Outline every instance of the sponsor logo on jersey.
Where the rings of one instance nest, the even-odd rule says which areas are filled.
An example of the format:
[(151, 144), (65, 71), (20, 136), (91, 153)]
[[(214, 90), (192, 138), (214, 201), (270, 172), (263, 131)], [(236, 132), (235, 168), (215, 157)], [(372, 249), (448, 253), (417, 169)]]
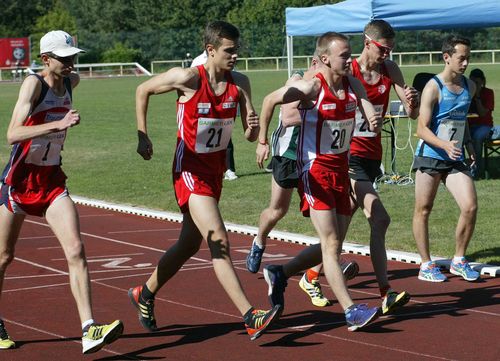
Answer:
[(225, 109), (237, 108), (236, 107), (236, 102), (226, 102), (222, 104), (222, 108)]
[(357, 104), (356, 102), (352, 101), (351, 101), (347, 103), (345, 109), (346, 112), (351, 112), (356, 110)]
[(333, 104), (322, 104), (322, 110), (332, 110), (336, 109), (336, 103), (331, 103)]
[(48, 122), (60, 120), (64, 118), (65, 114), (63, 113), (47, 113), (45, 117), (45, 121)]
[(227, 102), (231, 102), (235, 100), (234, 99), (232, 96), (229, 96), (227, 100), (229, 101)]
[(453, 110), (448, 114), (450, 114), (450, 118), (455, 119), (462, 119), (466, 117), (466, 112), (462, 110)]
[(48, 105), (55, 105), (55, 101), (53, 100), (45, 100), (44, 103)]
[(383, 84), (379, 86), (378, 87), (378, 92), (381, 94), (385, 93), (387, 89), (385, 85)]
[(198, 103), (197, 106), (198, 110), (198, 114), (208, 114), (210, 110), (211, 106), (211, 103)]

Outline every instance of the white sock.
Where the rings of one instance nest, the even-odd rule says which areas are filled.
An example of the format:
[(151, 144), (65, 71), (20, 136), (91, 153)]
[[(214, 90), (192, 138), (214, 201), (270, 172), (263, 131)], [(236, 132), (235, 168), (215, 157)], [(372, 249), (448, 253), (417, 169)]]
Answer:
[(421, 263), (420, 268), (421, 270), (425, 270), (429, 269), (432, 262), (433, 261), (427, 261), (429, 262), (425, 262)]
[(454, 256), (453, 259), (453, 263), (458, 264), (456, 263), (460, 263), (465, 260), (465, 257), (459, 256)]
[(260, 248), (260, 249), (264, 249), (266, 247), (263, 245), (261, 245), (257, 243), (257, 238), (255, 237), (253, 241), (253, 244)]
[(95, 323), (95, 322), (92, 318), (82, 323), (82, 329), (83, 331), (86, 327)]

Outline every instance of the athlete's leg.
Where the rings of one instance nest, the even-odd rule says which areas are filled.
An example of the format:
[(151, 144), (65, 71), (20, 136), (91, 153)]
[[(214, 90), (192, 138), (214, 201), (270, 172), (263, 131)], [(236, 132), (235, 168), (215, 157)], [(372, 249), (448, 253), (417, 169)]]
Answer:
[(275, 180), (272, 176), (271, 193), (271, 199), (268, 208), (264, 209), (261, 214), (259, 220), (259, 226), (257, 235), (255, 238), (256, 243), (260, 246), (265, 246), (267, 237), (278, 221), (282, 219), (286, 214), (289, 208), (294, 188), (282, 188)]
[(323, 265), (325, 276), (337, 299), (342, 308), (345, 310), (353, 304), (352, 300), (348, 292), (346, 284), (340, 265), (340, 255), (342, 248), (343, 238), (346, 234), (349, 217), (343, 216), (337, 216), (335, 209), (331, 210), (316, 210), (311, 208), (310, 213), (311, 219), (320, 239)]
[(174, 276), (187, 260), (198, 252), (203, 238), (198, 230), (189, 213), (184, 213), (181, 231), (178, 241), (165, 252), (160, 259), (156, 268), (146, 283), (148, 289), (155, 295), (159, 290), (168, 280)]
[(387, 258), (385, 244), (385, 236), (390, 223), (390, 218), (377, 193), (374, 189), (372, 183), (368, 181), (356, 181), (351, 178), (351, 188), (357, 204), (361, 207), (370, 225), (370, 255), (375, 274), (380, 287), (383, 288), (389, 285), (387, 277)]
[(440, 174), (432, 175), (417, 170), (415, 177), (415, 205), (413, 221), (413, 232), (417, 247), (423, 263), (431, 261), (429, 246), (429, 235), (428, 226), (429, 216), (432, 210), (435, 197), (442, 177)]
[(14, 258), (15, 247), (25, 216), (19, 214), (15, 214), (9, 211), (4, 205), (0, 205), (0, 295), (3, 288), (3, 283), (6, 270), (8, 266)]
[(460, 215), (456, 229), (456, 247), (455, 256), (460, 257), (464, 257), (475, 227), (478, 206), (477, 203), (477, 196), (474, 183), (470, 177), (463, 173), (459, 172), (448, 175), (445, 182), (446, 186), (456, 201), (460, 209)]
[(63, 196), (52, 203), (47, 210), (46, 215), (46, 219), (51, 228), (61, 245), (68, 263), (69, 277), (70, 285), (73, 296), (76, 302), (80, 318), (82, 323), (93, 318), (92, 317), (91, 294), (90, 281), (84, 247), (83, 243), (80, 236), (80, 229), (78, 213), (72, 199), (68, 196)]
[(251, 307), (251, 306), (242, 288), (239, 280), (233, 267), (230, 256), (230, 247), (227, 233), (215, 198), (211, 197), (192, 194), (189, 199), (189, 206), (191, 217), (205, 240), (206, 238), (211, 254), (214, 270), (219, 281), (228, 295), (243, 316)]

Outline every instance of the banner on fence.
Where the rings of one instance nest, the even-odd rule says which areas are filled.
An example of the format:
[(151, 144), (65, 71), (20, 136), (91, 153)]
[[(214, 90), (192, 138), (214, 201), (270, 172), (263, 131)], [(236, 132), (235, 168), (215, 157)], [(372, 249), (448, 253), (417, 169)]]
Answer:
[(0, 38), (0, 67), (23, 67), (30, 66), (30, 43), (29, 38)]

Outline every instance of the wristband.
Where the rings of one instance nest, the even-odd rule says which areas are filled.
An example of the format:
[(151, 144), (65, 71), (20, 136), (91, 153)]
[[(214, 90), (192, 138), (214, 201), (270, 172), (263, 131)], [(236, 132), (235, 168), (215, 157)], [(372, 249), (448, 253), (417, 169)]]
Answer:
[(266, 139), (263, 143), (260, 139), (258, 140), (259, 144), (264, 145), (268, 145), (268, 141)]

